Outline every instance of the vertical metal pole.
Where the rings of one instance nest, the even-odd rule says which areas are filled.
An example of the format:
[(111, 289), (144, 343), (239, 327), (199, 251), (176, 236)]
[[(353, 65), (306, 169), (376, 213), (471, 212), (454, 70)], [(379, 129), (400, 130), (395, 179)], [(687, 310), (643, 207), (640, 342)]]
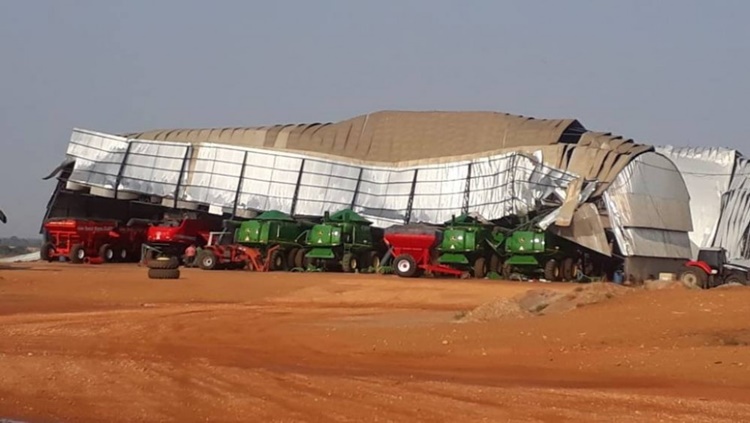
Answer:
[(114, 198), (117, 199), (119, 191), (119, 187), (129, 155), (131, 150), (132, 142), (129, 140), (126, 149), (124, 153), (123, 159), (118, 171), (116, 178), (114, 190)]
[(356, 204), (356, 202), (358, 195), (361, 183), (363, 172), (363, 168), (360, 168), (359, 174), (358, 177), (353, 195), (350, 207), (353, 210)]
[(188, 145), (184, 156), (176, 186), (174, 193), (174, 199), (173, 208), (177, 208), (178, 199), (183, 177), (187, 166), (188, 161), (189, 161), (192, 149), (192, 145)]
[(413, 202), (419, 169), (415, 169), (410, 191), (407, 207), (405, 220), (405, 224), (409, 223), (411, 219), (412, 210), (413, 206)]
[(302, 159), (302, 160), (295, 188), (294, 196), (293, 196), (290, 214), (292, 217), (295, 216), (298, 197), (301, 181), (303, 176), (306, 159)]
[(470, 191), (472, 172), (472, 168), (473, 164), (471, 161), (468, 165), (467, 174), (465, 184), (464, 196), (463, 201), (463, 208), (462, 210), (463, 214), (468, 214), (470, 205)]
[(243, 184), (244, 179), (245, 169), (247, 162), (248, 153), (247, 150), (244, 154), (240, 175), (235, 194), (233, 209), (232, 214), (232, 220), (234, 220), (236, 216), (237, 206), (239, 197)]

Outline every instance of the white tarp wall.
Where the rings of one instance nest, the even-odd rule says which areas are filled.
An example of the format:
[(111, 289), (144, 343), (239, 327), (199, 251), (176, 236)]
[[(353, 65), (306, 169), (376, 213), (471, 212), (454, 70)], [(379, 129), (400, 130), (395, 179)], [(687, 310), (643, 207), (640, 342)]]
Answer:
[(692, 253), (688, 234), (692, 229), (690, 210), (688, 206), (689, 195), (681, 176), (674, 164), (668, 158), (656, 153), (644, 153), (632, 160), (618, 175), (604, 194), (605, 203), (608, 210), (611, 224), (622, 253), (626, 256), (634, 256), (689, 259)]
[(410, 222), (443, 223), (452, 215), (468, 211), (476, 212), (488, 219), (496, 219), (512, 214), (522, 215), (542, 205), (561, 205), (565, 199), (567, 187), (578, 176), (545, 165), (537, 158), (517, 153), (506, 153), (484, 158), (448, 163), (384, 167), (273, 150), (235, 147), (209, 143), (193, 144), (129, 139), (85, 130), (74, 130), (67, 154), (76, 161), (69, 181), (85, 186), (155, 196), (211, 206), (213, 210), (278, 210), (299, 215), (322, 215), (325, 210), (336, 210), (349, 207), (383, 227)]
[(724, 247), (730, 260), (736, 261), (750, 259), (750, 160), (738, 157), (734, 170), (730, 185), (727, 191), (723, 193), (721, 200), (722, 213), (717, 225), (716, 235), (712, 246)]
[(692, 217), (693, 229), (689, 234), (692, 246), (693, 257), (697, 257), (699, 248), (712, 246), (716, 233), (717, 224), (722, 213), (722, 196), (728, 191), (737, 155), (736, 151), (723, 148), (708, 147), (702, 148), (664, 146), (656, 147), (657, 151), (670, 159), (681, 173), (690, 196), (690, 208)]

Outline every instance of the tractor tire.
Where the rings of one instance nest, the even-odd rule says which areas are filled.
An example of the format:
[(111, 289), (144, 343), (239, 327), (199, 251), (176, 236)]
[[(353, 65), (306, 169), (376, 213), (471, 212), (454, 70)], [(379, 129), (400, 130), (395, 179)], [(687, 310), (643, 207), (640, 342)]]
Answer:
[(491, 272), (497, 272), (495, 273), (501, 274), (502, 270), (502, 264), (503, 266), (502, 260), (497, 254), (493, 254), (490, 259), (490, 263), (489, 270)]
[(558, 265), (557, 260), (553, 259), (549, 259), (545, 264), (544, 269), (544, 278), (549, 281), (554, 282), (560, 280), (561, 266)]
[(301, 248), (297, 250), (295, 257), (295, 267), (307, 269), (307, 265), (305, 256), (307, 252), (305, 249)]
[(175, 269), (151, 268), (148, 271), (148, 279), (180, 279), (180, 270), (175, 268)]
[(411, 255), (403, 254), (396, 257), (393, 262), (394, 272), (400, 277), (404, 277), (408, 278), (415, 277), (418, 273), (419, 269), (414, 259)]
[(562, 264), (561, 275), (564, 281), (568, 282), (575, 281), (577, 277), (577, 266), (573, 258), (568, 257), (568, 258), (563, 259)]
[(214, 252), (209, 250), (203, 250), (198, 258), (198, 266), (203, 270), (215, 270), (218, 264), (218, 260)]
[(487, 260), (483, 257), (478, 257), (475, 261), (473, 267), (473, 274), (475, 278), (482, 279), (486, 277), (487, 273)]
[(288, 251), (287, 256), (287, 267), (288, 269), (292, 269), (298, 267), (302, 267), (296, 265), (297, 260), (297, 256), (299, 249), (297, 248), (293, 248)]
[(379, 255), (376, 251), (372, 251), (367, 254), (367, 267), (371, 267), (372, 268), (376, 271), (381, 267), (381, 259)]
[(86, 252), (84, 246), (81, 244), (75, 244), (70, 248), (69, 258), (72, 263), (78, 264), (82, 263), (86, 257)]
[(282, 251), (277, 249), (271, 255), (269, 259), (270, 263), (269, 270), (274, 271), (281, 271), (286, 270), (286, 259), (283, 254)]
[(724, 284), (735, 284), (748, 285), (748, 279), (745, 277), (741, 275), (735, 273), (730, 275), (724, 280)]
[(689, 287), (699, 288), (704, 289), (708, 289), (708, 274), (701, 269), (692, 267), (688, 268), (681, 273), (679, 279), (682, 283)]
[(178, 269), (180, 264), (178, 258), (174, 257), (161, 256), (151, 259), (147, 262), (147, 267), (150, 269)]
[(40, 250), (40, 258), (45, 261), (49, 262), (53, 261), (53, 253), (55, 249), (55, 247), (53, 243), (49, 242), (43, 244)]
[(344, 272), (348, 273), (352, 273), (359, 270), (359, 260), (355, 254), (351, 253), (345, 253), (342, 260), (342, 268)]
[(114, 261), (115, 257), (115, 252), (110, 244), (103, 244), (100, 248), (98, 252), (99, 257), (103, 260), (104, 263), (110, 263)]

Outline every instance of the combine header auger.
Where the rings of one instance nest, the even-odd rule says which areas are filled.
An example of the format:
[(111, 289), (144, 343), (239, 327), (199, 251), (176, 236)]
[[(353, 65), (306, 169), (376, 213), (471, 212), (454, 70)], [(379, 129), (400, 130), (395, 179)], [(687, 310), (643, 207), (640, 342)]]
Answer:
[[(198, 264), (203, 270), (249, 268), (253, 270), (286, 270), (303, 266), (303, 254), (301, 240), (312, 224), (302, 221), (298, 221), (283, 212), (275, 211), (267, 211), (252, 219), (240, 223), (235, 232), (212, 233), (211, 240), (198, 257)], [(233, 235), (233, 242), (215, 242), (219, 240), (226, 240), (226, 235)]]
[(380, 254), (384, 247), (382, 243), (382, 231), (372, 227), (372, 222), (364, 218), (350, 209), (345, 209), (332, 214), (326, 212), (322, 222), (312, 227), (307, 233), (305, 243), (307, 251), (304, 256), (305, 268), (319, 268), (326, 269), (339, 268), (346, 272), (353, 272), (373, 267), (377, 269), (380, 265)]

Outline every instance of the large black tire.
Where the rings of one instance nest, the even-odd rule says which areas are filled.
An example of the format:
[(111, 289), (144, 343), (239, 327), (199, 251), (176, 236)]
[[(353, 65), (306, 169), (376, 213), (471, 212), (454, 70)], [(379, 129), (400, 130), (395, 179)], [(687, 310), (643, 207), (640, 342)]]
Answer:
[(53, 260), (53, 253), (55, 249), (55, 247), (53, 243), (49, 242), (43, 244), (40, 250), (40, 258), (45, 261), (50, 262)]
[(379, 255), (376, 251), (372, 251), (367, 254), (367, 264), (366, 262), (367, 267), (371, 267), (372, 268), (376, 271), (381, 267), (381, 259)]
[(502, 264), (503, 266), (502, 260), (497, 254), (493, 254), (490, 259), (489, 271), (491, 272), (495, 272), (499, 274), (501, 274), (502, 270)]
[(70, 248), (69, 258), (72, 263), (78, 264), (83, 263), (86, 256), (86, 252), (84, 246), (81, 244), (75, 244)]
[(290, 249), (287, 254), (287, 269), (292, 269), (296, 267), (302, 267), (296, 265), (297, 254), (299, 250), (299, 249), (295, 247)]
[(562, 270), (561, 275), (564, 281), (568, 282), (576, 280), (577, 267), (576, 262), (573, 258), (567, 257), (562, 262)]
[(345, 253), (343, 257), (341, 262), (343, 271), (349, 273), (359, 270), (359, 260), (355, 254), (349, 253)]
[(475, 261), (473, 265), (473, 274), (475, 278), (482, 279), (486, 277), (487, 273), (487, 260), (483, 257), (478, 257)]
[(180, 269), (167, 269), (152, 268), (148, 269), (148, 279), (179, 279), (180, 275)]
[(112, 263), (115, 259), (115, 252), (110, 244), (104, 244), (99, 248), (98, 255), (105, 263)]
[(403, 277), (409, 278), (414, 277), (418, 274), (418, 267), (414, 259), (411, 255), (403, 254), (396, 257), (393, 262), (394, 271), (398, 276)]
[(218, 264), (218, 260), (214, 252), (210, 250), (203, 250), (197, 259), (198, 265), (202, 270), (215, 270)]
[(282, 251), (277, 249), (271, 254), (270, 259), (270, 265), (269, 269), (272, 271), (281, 271), (286, 270), (286, 259)]
[(693, 287), (705, 289), (708, 288), (708, 274), (701, 269), (694, 267), (689, 267), (681, 273), (679, 278), (682, 283), (690, 287)]
[(544, 278), (549, 281), (559, 281), (561, 272), (560, 267), (555, 259), (550, 259), (545, 263), (544, 270)]
[(503, 263), (501, 267), (501, 275), (504, 280), (510, 280), (513, 271), (513, 267), (511, 264), (507, 263)]
[(147, 267), (150, 269), (179, 269), (179, 259), (176, 257), (161, 256), (150, 260), (147, 263)]
[(748, 281), (747, 277), (744, 276), (736, 273), (729, 275), (724, 281), (725, 284), (735, 284), (748, 285)]
[(127, 248), (123, 247), (121, 247), (117, 249), (117, 255), (116, 259), (117, 261), (122, 263), (127, 262), (130, 260), (131, 255)]
[(295, 267), (302, 268), (307, 268), (307, 264), (306, 261), (305, 256), (307, 252), (304, 248), (301, 248), (297, 250), (295, 257)]

